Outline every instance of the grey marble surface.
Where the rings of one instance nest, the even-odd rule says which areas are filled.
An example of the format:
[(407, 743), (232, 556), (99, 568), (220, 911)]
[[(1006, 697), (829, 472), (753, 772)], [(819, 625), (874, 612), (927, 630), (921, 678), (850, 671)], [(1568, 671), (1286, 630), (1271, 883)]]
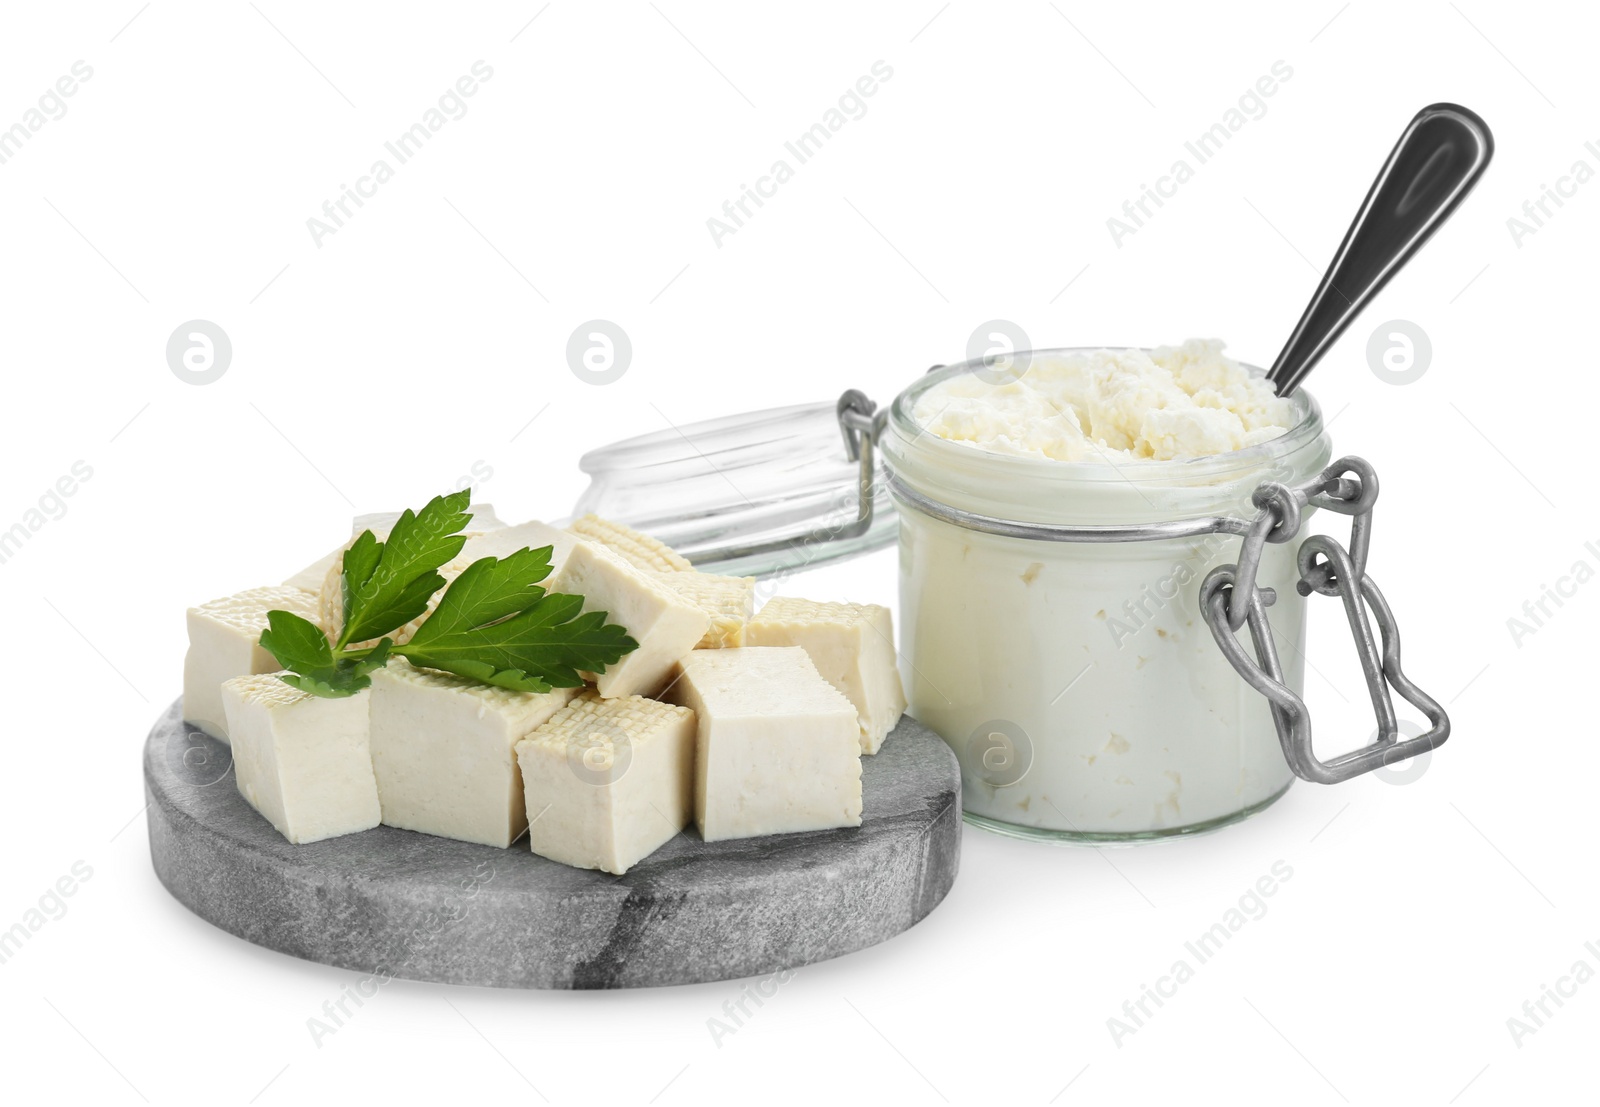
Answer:
[(572, 868), (534, 856), (523, 842), (504, 850), (384, 827), (308, 845), (290, 845), (238, 795), (228, 748), (181, 722), (179, 703), (158, 720), (147, 741), (144, 760), (151, 850), (156, 875), (176, 898), (209, 923), (258, 945), (329, 965), (410, 979), (502, 987), (575, 989), (658, 986), (760, 975), (835, 957), (885, 941), (920, 921), (944, 898), (956, 876), (962, 835), (958, 763), (940, 738), (906, 717), (878, 755), (863, 759), (864, 818), (862, 827), (706, 844), (691, 827), (621, 877)]

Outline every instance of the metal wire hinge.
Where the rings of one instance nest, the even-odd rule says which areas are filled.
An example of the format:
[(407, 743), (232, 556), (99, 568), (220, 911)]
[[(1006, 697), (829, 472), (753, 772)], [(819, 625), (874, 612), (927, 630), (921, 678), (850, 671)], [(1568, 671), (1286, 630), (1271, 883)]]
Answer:
[[(1432, 750), (1448, 739), (1451, 723), (1442, 707), (1406, 677), (1401, 667), (1399, 631), (1385, 598), (1365, 571), (1378, 481), (1371, 464), (1351, 455), (1332, 464), (1313, 480), (1294, 487), (1271, 481), (1258, 487), (1252, 499), (1259, 510), (1243, 538), (1238, 564), (1216, 567), (1201, 584), (1200, 607), (1219, 647), (1244, 680), (1268, 699), (1283, 752), (1297, 777), (1330, 785)], [(1287, 543), (1298, 534), (1308, 505), (1352, 516), (1350, 549), (1326, 534), (1305, 538), (1297, 553), (1300, 595), (1317, 593), (1342, 599), (1379, 725), (1375, 742), (1324, 762), (1313, 753), (1310, 715), (1303, 699), (1287, 686), (1266, 610), (1276, 599), (1273, 589), (1256, 587), (1257, 573), (1265, 543)], [(1430, 730), (1400, 742), (1391, 689), (1428, 718)], [(1247, 626), (1257, 655), (1252, 660), (1234, 633)], [(1369, 616), (1376, 618), (1380, 638), (1375, 640)]]

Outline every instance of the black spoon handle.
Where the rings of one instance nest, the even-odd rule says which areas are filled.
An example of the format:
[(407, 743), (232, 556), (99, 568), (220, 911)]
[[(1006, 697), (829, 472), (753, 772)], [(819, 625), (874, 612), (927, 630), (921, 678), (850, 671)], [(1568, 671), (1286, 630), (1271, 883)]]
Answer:
[(1477, 182), (1493, 155), (1493, 138), (1484, 121), (1471, 110), (1443, 102), (1423, 109), (1407, 126), (1373, 184), (1310, 303), (1268, 375), (1279, 395), (1290, 395), (1360, 311), (1446, 219)]

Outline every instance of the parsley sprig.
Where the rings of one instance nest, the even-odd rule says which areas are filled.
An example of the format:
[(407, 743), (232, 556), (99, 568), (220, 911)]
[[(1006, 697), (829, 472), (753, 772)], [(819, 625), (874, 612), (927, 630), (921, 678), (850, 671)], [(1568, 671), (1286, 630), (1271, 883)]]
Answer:
[[(384, 542), (365, 530), (344, 553), (342, 577), (343, 628), (332, 642), (319, 626), (288, 611), (272, 610), (260, 642), (288, 672), (282, 680), (303, 691), (329, 698), (350, 696), (370, 686), (370, 675), (394, 657), (503, 688), (536, 693), (583, 684), (579, 671), (600, 672), (638, 646), (622, 627), (606, 623), (606, 611), (582, 612), (583, 597), (548, 592), (538, 584), (550, 574), (552, 547), (520, 550), (502, 558), (486, 557), (473, 562), (448, 585), (432, 613), (427, 605), (446, 582), (438, 570), (459, 555), (466, 541), (468, 490), (435, 498), (419, 512), (404, 512)], [(389, 635), (428, 613), (408, 641), (400, 645)]]

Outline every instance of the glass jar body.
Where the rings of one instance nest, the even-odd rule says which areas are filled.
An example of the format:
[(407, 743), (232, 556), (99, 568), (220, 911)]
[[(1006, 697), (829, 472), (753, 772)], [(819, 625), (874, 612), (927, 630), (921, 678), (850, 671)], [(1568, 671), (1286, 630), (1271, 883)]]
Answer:
[[(962, 764), (965, 813), (974, 823), (1019, 836), (1105, 841), (1155, 838), (1206, 830), (1246, 817), (1280, 797), (1292, 780), (1267, 703), (1232, 670), (1198, 609), (1198, 585), (1214, 566), (1237, 560), (1239, 538), (1222, 534), (1109, 543), (1049, 540), (992, 533), (930, 514), (899, 493), (900, 622), (910, 713), (945, 738)], [(1181, 462), (1084, 465), (995, 455), (925, 435), (910, 417), (917, 394), (957, 367), (917, 384), (897, 401), (883, 439), (896, 484), (947, 509), (1029, 524), (1106, 527), (1255, 514), (1249, 495), (1264, 481), (1305, 481), (1327, 464), (1331, 450), (1313, 399), (1297, 397), (1302, 421), (1281, 439), (1232, 454)], [(1290, 687), (1303, 689), (1305, 628), (1293, 543), (1267, 546), (1257, 581), (1277, 594), (1268, 612)]]

